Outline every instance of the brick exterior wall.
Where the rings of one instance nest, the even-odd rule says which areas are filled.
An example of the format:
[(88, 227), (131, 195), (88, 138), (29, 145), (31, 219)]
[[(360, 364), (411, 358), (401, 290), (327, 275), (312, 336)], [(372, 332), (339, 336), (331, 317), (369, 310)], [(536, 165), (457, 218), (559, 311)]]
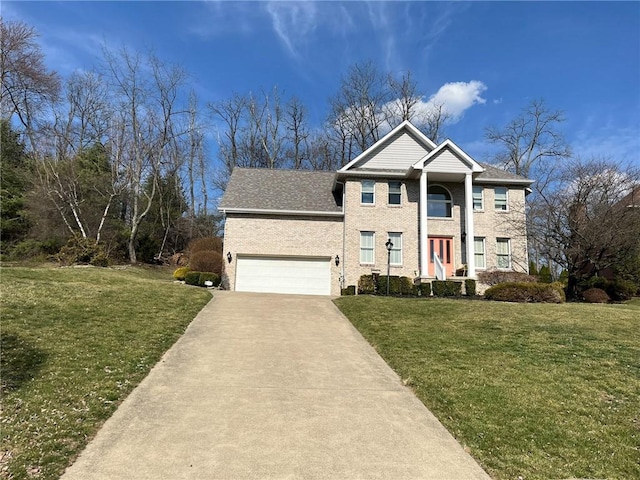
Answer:
[[(340, 295), (340, 277), (342, 265), (336, 267), (334, 261), (336, 255), (342, 256), (342, 217), (304, 217), (272, 215), (228, 214), (225, 221), (224, 246), (225, 271), (230, 290), (235, 290), (235, 272), (238, 255), (286, 256), (331, 257), (331, 295)], [(234, 260), (229, 264), (226, 260), (226, 252), (231, 252)]]
[[(387, 266), (387, 252), (384, 245), (388, 237), (388, 232), (402, 232), (402, 251), (403, 261), (402, 266), (390, 266), (391, 275), (407, 276), (413, 278), (419, 276), (419, 180), (404, 181), (402, 185), (402, 200), (399, 206), (388, 204), (388, 183), (384, 180), (375, 180), (375, 203), (371, 205), (361, 204), (361, 179), (349, 179), (345, 184), (345, 285), (356, 285), (361, 275), (376, 272), (386, 276)], [(474, 236), (485, 238), (485, 261), (487, 270), (497, 268), (496, 238), (510, 238), (512, 268), (517, 271), (527, 272), (528, 264), (524, 209), (525, 193), (522, 187), (510, 188), (508, 192), (508, 212), (495, 212), (493, 186), (485, 186), (483, 191), (484, 211), (474, 211)], [(428, 185), (441, 185), (449, 191), (452, 197), (452, 218), (427, 218), (428, 235), (449, 237), (453, 239), (454, 270), (467, 263), (466, 246), (462, 241), (465, 213), (464, 184), (432, 181)], [(375, 231), (374, 264), (360, 264), (360, 231)]]
[[(344, 201), (345, 215), (345, 285), (357, 285), (360, 276), (376, 271), (385, 276), (387, 271), (387, 251), (384, 245), (388, 238), (388, 232), (402, 232), (402, 266), (390, 266), (390, 275), (407, 276), (413, 278), (419, 273), (418, 240), (419, 205), (419, 183), (415, 181), (402, 183), (401, 205), (388, 205), (388, 183), (382, 179), (375, 182), (375, 205), (361, 205), (361, 186), (360, 179), (349, 179), (345, 184), (345, 197)], [(375, 231), (374, 264), (366, 265), (360, 263), (360, 231)]]

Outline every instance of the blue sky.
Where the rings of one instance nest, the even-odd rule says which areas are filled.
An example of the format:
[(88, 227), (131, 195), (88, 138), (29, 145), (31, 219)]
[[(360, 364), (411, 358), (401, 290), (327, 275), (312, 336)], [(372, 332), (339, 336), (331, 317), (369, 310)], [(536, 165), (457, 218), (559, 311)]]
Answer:
[(372, 60), (384, 71), (396, 73), (411, 71), (427, 101), (433, 94), (446, 101), (455, 118), (444, 133), (479, 161), (489, 161), (492, 149), (484, 140), (485, 127), (504, 125), (533, 99), (543, 98), (551, 108), (563, 110), (567, 119), (561, 128), (576, 154), (583, 156), (597, 155), (640, 164), (640, 2), (485, 2), (461, 3), (421, 2), (151, 2), (15, 2), (3, 0), (0, 9), (5, 20), (21, 20), (37, 28), (48, 65), (64, 77), (76, 69), (88, 69), (99, 62), (103, 43), (114, 49), (122, 46), (141, 51), (152, 49), (163, 61), (180, 64), (191, 74), (192, 82), (202, 101), (227, 99), (232, 94), (271, 89), (275, 85), (287, 95), (297, 95), (309, 109), (314, 123), (320, 123), (327, 113), (328, 98), (337, 91), (341, 76), (355, 63)]

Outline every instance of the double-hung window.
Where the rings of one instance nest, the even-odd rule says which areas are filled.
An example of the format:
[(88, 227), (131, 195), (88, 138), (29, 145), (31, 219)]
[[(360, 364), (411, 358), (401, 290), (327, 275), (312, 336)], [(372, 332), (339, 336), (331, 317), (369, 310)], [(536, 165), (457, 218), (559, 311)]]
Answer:
[(510, 269), (511, 267), (510, 239), (506, 238), (497, 238), (496, 241), (497, 267), (500, 269)]
[(362, 180), (361, 183), (361, 204), (375, 204), (375, 181), (369, 180)]
[(486, 268), (485, 253), (485, 239), (482, 237), (474, 237), (474, 260), (475, 268), (482, 269)]
[(390, 253), (389, 261), (390, 265), (394, 265), (398, 266), (402, 265), (402, 232), (388, 232), (388, 238), (393, 244), (391, 248)]
[(388, 182), (388, 205), (401, 205), (401, 182), (397, 182)]
[(374, 232), (368, 231), (361, 231), (360, 234), (360, 264), (374, 264), (375, 255), (375, 251), (374, 247), (375, 243), (375, 237)]
[(473, 201), (473, 210), (476, 211), (480, 211), (484, 210), (483, 203), (483, 187), (481, 186), (473, 186), (473, 191), (472, 195)]
[(508, 211), (508, 195), (506, 187), (495, 187), (494, 192), (494, 196), (495, 198), (494, 203), (496, 211)]

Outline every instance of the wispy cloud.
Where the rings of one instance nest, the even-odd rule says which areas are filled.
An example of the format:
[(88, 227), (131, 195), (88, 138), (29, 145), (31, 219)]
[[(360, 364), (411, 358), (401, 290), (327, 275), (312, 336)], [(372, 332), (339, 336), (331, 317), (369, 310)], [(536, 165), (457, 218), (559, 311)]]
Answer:
[(577, 134), (571, 141), (572, 150), (575, 156), (586, 158), (602, 158), (625, 162), (629, 162), (634, 163), (640, 166), (640, 139), (636, 128), (628, 127), (621, 128), (610, 125), (603, 125), (601, 124), (597, 127), (581, 130)]
[(301, 49), (306, 43), (308, 39), (314, 32), (317, 26), (317, 11), (316, 4), (311, 2), (297, 2), (293, 3), (287, 2), (270, 2), (266, 4), (266, 10), (271, 18), (273, 29), (291, 56), (297, 59), (301, 58)]

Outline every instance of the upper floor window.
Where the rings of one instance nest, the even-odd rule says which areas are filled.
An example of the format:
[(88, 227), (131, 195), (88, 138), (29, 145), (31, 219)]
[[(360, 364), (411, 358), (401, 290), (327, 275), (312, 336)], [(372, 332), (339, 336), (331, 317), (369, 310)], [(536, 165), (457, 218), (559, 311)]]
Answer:
[(442, 186), (435, 185), (428, 188), (427, 203), (427, 215), (431, 217), (445, 217), (449, 218), (452, 217), (452, 201), (450, 193)]
[(360, 234), (360, 264), (374, 264), (375, 254), (374, 247), (375, 243), (374, 241), (375, 237), (374, 232), (368, 231), (361, 231)]
[(388, 182), (388, 205), (401, 205), (401, 182)]
[(393, 244), (390, 251), (389, 257), (389, 261), (390, 265), (402, 265), (402, 232), (388, 232), (388, 238)]
[(473, 201), (473, 210), (479, 211), (484, 210), (483, 201), (483, 187), (481, 186), (473, 186), (473, 191), (472, 195)]
[(375, 181), (369, 180), (362, 180), (361, 183), (361, 204), (375, 204)]
[(500, 211), (508, 211), (508, 195), (506, 187), (495, 187), (494, 191), (495, 197), (494, 203), (495, 207), (495, 210)]

